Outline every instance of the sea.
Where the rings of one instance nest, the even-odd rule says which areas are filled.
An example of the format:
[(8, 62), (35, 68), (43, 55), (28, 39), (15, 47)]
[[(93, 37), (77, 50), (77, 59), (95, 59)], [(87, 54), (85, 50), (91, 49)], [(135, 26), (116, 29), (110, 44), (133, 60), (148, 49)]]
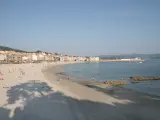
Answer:
[(154, 81), (143, 81), (138, 83), (134, 83), (134, 84), (130, 82), (130, 78), (131, 76), (148, 77), (160, 77), (160, 59), (152, 59), (150, 60), (146, 60), (143, 62), (110, 62), (84, 63), (68, 64), (64, 66), (64, 72), (68, 75), (77, 79), (78, 80), (84, 80), (82, 79), (91, 80), (103, 81), (112, 80), (125, 80), (129, 82), (129, 84), (123, 86), (126, 88), (132, 89), (138, 91), (146, 93), (160, 96), (160, 80)]

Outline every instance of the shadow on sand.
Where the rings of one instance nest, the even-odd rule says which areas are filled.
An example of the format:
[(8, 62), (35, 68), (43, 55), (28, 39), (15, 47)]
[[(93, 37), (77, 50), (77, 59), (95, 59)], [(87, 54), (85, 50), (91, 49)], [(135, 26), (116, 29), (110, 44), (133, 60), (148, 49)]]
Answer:
[(130, 101), (134, 101), (135, 105), (139, 106), (138, 107), (142, 106), (146, 106), (146, 107), (151, 109), (151, 108), (155, 109), (154, 108), (160, 109), (160, 96), (152, 95), (146, 93), (138, 92), (134, 90), (125, 88), (123, 86), (117, 87), (112, 87), (108, 89), (109, 88), (104, 89), (99, 87), (93, 86), (87, 86), (94, 89), (97, 91), (99, 91), (109, 95), (115, 98), (120, 99), (128, 99)]
[[(115, 106), (114, 106), (107, 104), (96, 102), (85, 100), (80, 100), (70, 97), (66, 96), (62, 93), (53, 91), (52, 90), (46, 83), (42, 83), (38, 81), (31, 81), (31, 82), (18, 85), (15, 86), (9, 89), (7, 93), (8, 95), (8, 104), (4, 106), (6, 106), (17, 103), (17, 101), (22, 101), (24, 105), (24, 108), (16, 107), (14, 111), (14, 115), (10, 118), (9, 116), (11, 110), (6, 107), (0, 108), (0, 120), (159, 120), (160, 116), (159, 111), (160, 113), (160, 106), (156, 108), (154, 104), (152, 108), (151, 106), (147, 106), (148, 103), (140, 105), (137, 100), (135, 104), (119, 104), (115, 103)], [(46, 93), (50, 93), (48, 94), (46, 96)]]

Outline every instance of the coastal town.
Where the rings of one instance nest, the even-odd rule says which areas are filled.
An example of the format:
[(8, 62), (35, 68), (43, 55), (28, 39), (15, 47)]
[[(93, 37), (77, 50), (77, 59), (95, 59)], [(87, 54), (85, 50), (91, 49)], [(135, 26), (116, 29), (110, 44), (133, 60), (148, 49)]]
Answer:
[(160, 28), (160, 0), (0, 0), (0, 91), (0, 120), (160, 120), (160, 36), (159, 32)]
[(74, 62), (72, 61), (81, 62), (98, 62), (100, 60), (99, 57), (89, 57), (75, 56), (71, 56), (65, 55), (54, 53), (49, 53), (40, 51), (34, 52), (24, 52), (8, 51), (0, 51), (0, 63), (33, 63), (40, 62), (38, 63), (46, 61), (47, 62), (59, 62), (57, 61), (64, 62)]
[(0, 63), (3, 64), (11, 63), (15, 64), (26, 63), (33, 63), (50, 62), (143, 62), (144, 60), (140, 58), (137, 57), (133, 58), (125, 58), (106, 59), (101, 59), (100, 57), (96, 56), (72, 56), (60, 54), (54, 53), (45, 52), (41, 51), (32, 52), (20, 51), (20, 52), (12, 50), (0, 50)]

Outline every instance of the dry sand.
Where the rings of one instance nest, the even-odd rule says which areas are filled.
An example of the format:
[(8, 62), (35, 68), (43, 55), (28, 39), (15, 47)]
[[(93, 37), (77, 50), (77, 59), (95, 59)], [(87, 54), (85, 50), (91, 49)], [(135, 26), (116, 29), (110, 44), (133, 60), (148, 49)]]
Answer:
[[(83, 86), (75, 82), (68, 80), (64, 80), (56, 76), (55, 72), (58, 72), (53, 68), (58, 65), (62, 65), (66, 63), (41, 63), (39, 64), (12, 64), (0, 65), (0, 72), (4, 75), (2, 75), (4, 80), (0, 80), (0, 120), (36, 120), (54, 120), (52, 119), (61, 120), (104, 120), (108, 119), (117, 120), (132, 120), (137, 119), (141, 120), (145, 119), (152, 120), (158, 120), (159, 116), (158, 111), (160, 112), (160, 106), (159, 98), (155, 98), (147, 95), (143, 95), (144, 99), (139, 98), (135, 99), (129, 92), (127, 96), (119, 97), (119, 92), (114, 96), (107, 94), (104, 92)], [(135, 93), (131, 92), (136, 97)], [(144, 100), (147, 102), (141, 103)], [(142, 104), (137, 104), (138, 101)], [(140, 107), (137, 109), (135, 108)]]

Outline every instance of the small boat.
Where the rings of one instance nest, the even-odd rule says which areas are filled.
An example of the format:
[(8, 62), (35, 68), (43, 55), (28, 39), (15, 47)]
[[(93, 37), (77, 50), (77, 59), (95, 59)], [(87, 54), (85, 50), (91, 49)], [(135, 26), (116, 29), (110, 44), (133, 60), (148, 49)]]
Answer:
[(142, 63), (144, 62), (140, 62), (138, 63)]

